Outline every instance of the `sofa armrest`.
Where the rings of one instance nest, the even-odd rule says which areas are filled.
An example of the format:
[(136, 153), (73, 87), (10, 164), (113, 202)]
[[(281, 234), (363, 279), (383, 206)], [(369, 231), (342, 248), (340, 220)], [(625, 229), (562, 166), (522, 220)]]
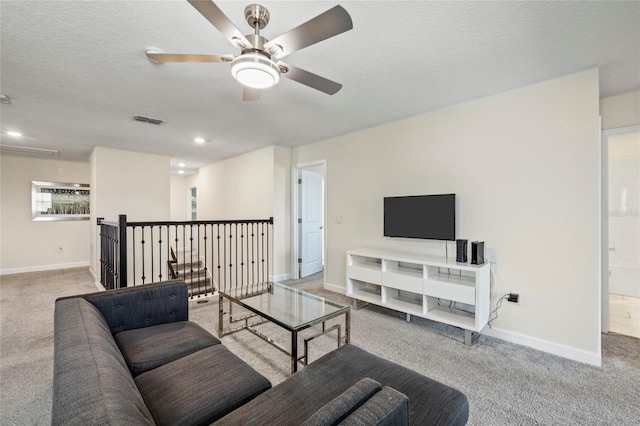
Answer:
[(153, 284), (147, 284), (139, 286), (75, 296), (84, 298), (95, 306), (104, 317), (112, 333), (173, 322), (182, 321), (188, 321), (188, 294), (187, 285), (182, 281), (172, 281)]

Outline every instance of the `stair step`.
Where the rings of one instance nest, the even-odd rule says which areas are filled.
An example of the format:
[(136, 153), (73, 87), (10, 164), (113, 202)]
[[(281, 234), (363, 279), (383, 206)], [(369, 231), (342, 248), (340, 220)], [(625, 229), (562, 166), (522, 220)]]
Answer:
[(208, 278), (204, 278), (197, 280), (191, 280), (189, 281), (185, 280), (187, 284), (189, 296), (201, 295), (213, 292), (214, 290), (211, 279), (207, 277)]
[(185, 265), (184, 269), (181, 265), (175, 266), (177, 265), (174, 265), (173, 269), (177, 275), (183, 275), (187, 276), (194, 275), (203, 275), (207, 273), (207, 269), (206, 269), (203, 264), (196, 268), (186, 265)]
[(192, 270), (197, 271), (195, 270), (200, 270), (204, 268), (204, 263), (200, 261), (201, 262), (193, 263), (173, 263), (173, 269), (176, 271), (182, 271), (184, 270), (188, 272)]

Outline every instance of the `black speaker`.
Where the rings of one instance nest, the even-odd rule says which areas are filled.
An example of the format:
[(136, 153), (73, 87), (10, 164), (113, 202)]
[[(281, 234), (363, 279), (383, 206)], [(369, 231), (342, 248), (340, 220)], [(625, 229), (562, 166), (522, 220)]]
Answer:
[(456, 262), (466, 263), (468, 259), (467, 256), (467, 246), (468, 240), (464, 239), (458, 239), (460, 240), (456, 240)]
[(485, 263), (484, 258), (484, 242), (476, 242), (471, 242), (471, 264), (475, 264), (480, 265)]

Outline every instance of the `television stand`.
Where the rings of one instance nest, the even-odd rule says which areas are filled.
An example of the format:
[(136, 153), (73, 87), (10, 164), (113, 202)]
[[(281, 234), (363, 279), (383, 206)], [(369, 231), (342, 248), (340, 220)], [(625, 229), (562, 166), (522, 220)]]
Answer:
[(490, 311), (490, 264), (475, 265), (450, 261), (443, 257), (429, 256), (381, 249), (364, 248), (347, 251), (347, 296), (354, 299), (354, 309), (358, 309), (359, 301), (386, 307), (407, 314), (407, 322), (413, 315), (465, 329), (465, 344), (471, 346), (474, 341), (473, 334), (480, 333), (487, 323)]

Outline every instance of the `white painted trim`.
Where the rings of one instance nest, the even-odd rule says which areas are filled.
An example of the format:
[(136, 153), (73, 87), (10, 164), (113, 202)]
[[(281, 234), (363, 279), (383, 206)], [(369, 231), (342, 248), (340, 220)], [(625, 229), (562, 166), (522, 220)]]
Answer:
[(89, 274), (90, 274), (92, 278), (95, 283), (99, 283), (100, 281), (100, 279), (98, 275), (93, 271), (91, 267), (89, 267)]
[(294, 279), (298, 279), (299, 275), (298, 256), (298, 223), (298, 180), (300, 172), (297, 165), (292, 165), (291, 168), (290, 206), (291, 212), (290, 234), (291, 238), (290, 243), (291, 263), (291, 269), (289, 275)]
[(601, 283), (601, 332), (609, 332), (609, 278), (608, 280), (609, 262), (608, 250), (609, 240), (608, 207), (608, 193), (609, 173), (608, 166), (609, 138), (622, 135), (640, 132), (640, 125), (629, 126), (601, 131), (601, 213), (600, 257), (601, 259), (600, 271)]
[(89, 267), (89, 261), (84, 261), (80, 262), (68, 263), (63, 264), (45, 265), (34, 266), (17, 268), (12, 268), (0, 270), (0, 276), (4, 275), (8, 275), (22, 273), (34, 272), (54, 270), (75, 268), (84, 267)]
[(94, 281), (94, 285), (95, 285), (98, 291), (106, 291), (105, 287), (104, 287), (100, 281), (100, 277), (89, 267), (89, 272), (91, 276)]
[(556, 355), (565, 358), (599, 367), (602, 365), (602, 360), (599, 352), (591, 352), (571, 347), (515, 332), (494, 327), (492, 328), (484, 327), (482, 334), (493, 337), (513, 343), (529, 347), (538, 350)]
[(275, 282), (279, 282), (286, 281), (292, 279), (290, 273), (286, 273), (288, 274), (283, 274), (275, 276), (272, 277), (272, 281)]
[[(598, 228), (598, 240), (600, 244), (597, 248), (598, 259), (603, 259), (603, 252), (602, 248), (603, 240), (603, 229), (602, 225), (604, 221), (603, 217), (608, 217), (608, 213), (605, 216), (603, 200), (603, 187), (608, 184), (608, 179), (603, 176), (602, 169), (602, 164), (604, 160), (602, 157), (602, 118), (599, 114), (597, 122), (599, 133), (598, 141), (600, 145), (598, 152), (598, 162), (595, 167), (600, 166), (600, 173), (598, 174), (599, 186), (599, 193), (596, 201), (597, 205), (597, 217), (600, 225)], [(603, 320), (602, 300), (603, 278), (603, 262), (601, 261), (597, 264), (598, 276), (598, 282), (600, 289), (597, 296), (600, 309), (598, 309), (598, 320), (599, 332), (597, 338), (597, 353), (600, 358), (602, 354), (602, 339), (601, 335), (605, 324)], [(609, 316), (608, 304), (607, 302), (606, 316)], [(605, 325), (608, 327), (608, 320)]]
[(630, 126), (612, 129), (604, 130), (602, 133), (603, 136), (607, 138), (614, 136), (624, 135), (627, 134), (640, 132), (640, 125), (632, 125), (634, 126)]
[[(507, 330), (494, 327), (492, 328), (486, 327), (482, 330), (481, 334), (496, 338), (512, 343), (525, 346), (565, 358), (595, 366), (601, 367), (602, 363), (600, 352), (591, 352), (552, 342), (542, 339)], [(346, 295), (346, 288), (328, 282), (324, 284), (324, 289), (341, 294)]]
[[(346, 288), (342, 286), (340, 286), (333, 284), (327, 282), (325, 282), (323, 288), (330, 291), (344, 295), (346, 295)], [(326, 281), (326, 277), (325, 276), (325, 281)]]
[(290, 279), (299, 279), (299, 273), (298, 259), (299, 255), (299, 246), (298, 241), (299, 237), (298, 226), (298, 205), (299, 201), (298, 192), (298, 181), (301, 169), (316, 166), (323, 166), (323, 182), (324, 186), (323, 197), (324, 233), (323, 259), (324, 283), (326, 287), (328, 258), (327, 254), (328, 240), (328, 230), (327, 201), (328, 197), (327, 170), (327, 163), (326, 158), (314, 161), (292, 164), (291, 169), (291, 240), (290, 244), (291, 248), (291, 264)]

